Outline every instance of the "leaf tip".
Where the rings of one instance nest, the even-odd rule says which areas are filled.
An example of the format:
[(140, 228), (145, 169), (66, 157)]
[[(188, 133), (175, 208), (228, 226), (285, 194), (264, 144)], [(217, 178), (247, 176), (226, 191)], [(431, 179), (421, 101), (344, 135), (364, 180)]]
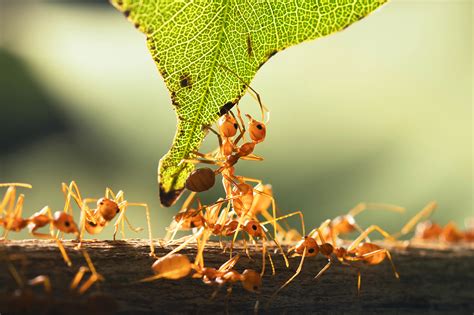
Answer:
[(159, 185), (159, 195), (161, 204), (165, 207), (169, 207), (173, 205), (178, 200), (182, 193), (184, 189), (173, 190), (173, 189), (166, 191), (163, 187), (161, 183)]

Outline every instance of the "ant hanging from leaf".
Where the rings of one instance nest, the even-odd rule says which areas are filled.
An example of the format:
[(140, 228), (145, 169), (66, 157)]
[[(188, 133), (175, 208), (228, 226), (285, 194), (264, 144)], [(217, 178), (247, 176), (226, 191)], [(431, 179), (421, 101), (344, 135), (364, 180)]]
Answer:
[[(50, 239), (56, 241), (58, 247), (62, 255), (64, 260), (69, 267), (72, 263), (61, 241), (55, 234), (55, 229), (63, 233), (73, 234), (79, 237), (79, 231), (73, 217), (65, 212), (56, 211), (53, 216), (51, 209), (46, 206), (26, 219), (22, 217), (23, 206), (25, 196), (21, 193), (15, 203), (16, 193), (15, 187), (22, 187), (31, 188), (30, 184), (20, 184), (15, 183), (11, 184), (0, 184), (0, 186), (9, 186), (1, 205), (2, 216), (0, 223), (4, 228), (3, 239), (7, 240), (9, 231), (18, 232), (26, 228), (28, 228), (30, 234), (36, 237), (44, 239)], [(50, 229), (50, 234), (37, 232), (37, 230), (48, 225)]]
[[(143, 228), (134, 228), (129, 221), (125, 213), (129, 206), (143, 207), (145, 210), (148, 232), (150, 252), (150, 256), (154, 256), (154, 247), (152, 235), (149, 206), (145, 203), (131, 203), (124, 199), (124, 192), (120, 190), (116, 195), (110, 188), (106, 188), (104, 197), (98, 199), (94, 198), (82, 198), (78, 187), (75, 181), (71, 181), (70, 185), (62, 184), (62, 188), (66, 198), (64, 209), (65, 213), (71, 211), (71, 201), (74, 200), (81, 211), (80, 231), (78, 248), (80, 248), (86, 231), (90, 234), (97, 234), (101, 232), (107, 224), (113, 220), (117, 215), (118, 217), (114, 225), (113, 239), (115, 240), (120, 224), (122, 236), (125, 239), (124, 228), (125, 221), (131, 231), (138, 232)], [(91, 209), (87, 203), (96, 202), (96, 207)]]
[[(240, 159), (262, 161), (261, 157), (253, 155), (255, 145), (265, 140), (266, 133), (265, 114), (270, 112), (262, 102), (259, 94), (233, 71), (225, 65), (220, 66), (232, 74), (236, 77), (252, 92), (251, 95), (259, 104), (262, 116), (262, 121), (258, 121), (254, 119), (248, 114), (246, 116), (249, 120), (248, 127), (248, 131), (251, 141), (245, 142), (246, 127), (237, 104), (237, 119), (230, 109), (218, 119), (218, 132), (208, 126), (204, 128), (213, 132), (218, 137), (219, 143), (219, 148), (217, 156), (214, 154), (204, 154), (197, 152), (192, 152), (195, 155), (203, 159), (186, 159), (181, 162), (203, 163), (208, 164), (219, 165), (218, 169), (214, 171), (209, 168), (204, 168), (198, 169), (191, 173), (186, 182), (185, 186), (188, 190), (196, 192), (202, 192), (208, 190), (214, 186), (216, 175), (220, 173), (224, 175), (231, 176), (228, 172), (233, 173), (233, 167)], [(243, 144), (239, 146), (238, 144), (240, 140), (244, 140)], [(240, 134), (233, 140), (240, 129)]]

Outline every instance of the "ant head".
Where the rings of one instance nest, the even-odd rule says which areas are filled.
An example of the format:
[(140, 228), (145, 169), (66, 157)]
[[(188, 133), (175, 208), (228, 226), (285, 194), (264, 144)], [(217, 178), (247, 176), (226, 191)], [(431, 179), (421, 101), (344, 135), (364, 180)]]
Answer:
[(418, 238), (426, 240), (433, 239), (437, 239), (441, 234), (443, 230), (439, 225), (429, 220), (425, 221), (424, 221), (417, 224), (415, 232), (415, 238)]
[(111, 221), (120, 211), (118, 204), (114, 201), (110, 199), (106, 198), (100, 198), (97, 202), (97, 206), (100, 213), (103, 218), (107, 221)]
[(245, 290), (258, 293), (259, 292), (262, 285), (262, 279), (261, 275), (257, 272), (253, 270), (249, 269), (246, 269), (242, 274), (242, 285)]
[(296, 246), (295, 251), (297, 254), (301, 255), (305, 252), (304, 251), (306, 247), (306, 256), (310, 257), (315, 256), (319, 253), (319, 247), (315, 239), (314, 238), (305, 236)]
[(454, 222), (449, 222), (443, 229), (441, 233), (440, 238), (442, 241), (451, 242), (455, 242), (459, 241), (464, 238), (464, 237), (461, 231), (459, 230)]
[(53, 223), (56, 228), (62, 232), (67, 233), (73, 233), (77, 235), (79, 234), (79, 231), (77, 226), (72, 216), (66, 213), (61, 211), (58, 211), (54, 213)]
[(350, 233), (354, 231), (356, 225), (354, 217), (351, 215), (347, 214), (347, 215), (338, 216), (331, 221), (331, 227), (336, 230), (338, 234), (345, 234)]
[(254, 220), (249, 220), (244, 224), (243, 229), (250, 235), (254, 237), (264, 237), (264, 233), (263, 229), (259, 223), (260, 222), (258, 222)]
[(248, 114), (245, 115), (250, 119), (248, 127), (250, 138), (257, 143), (261, 142), (265, 139), (266, 133), (266, 128), (265, 124), (254, 119)]
[(219, 131), (222, 137), (228, 138), (236, 135), (239, 125), (235, 119), (231, 114), (227, 113), (225, 114), (219, 118), (218, 123)]

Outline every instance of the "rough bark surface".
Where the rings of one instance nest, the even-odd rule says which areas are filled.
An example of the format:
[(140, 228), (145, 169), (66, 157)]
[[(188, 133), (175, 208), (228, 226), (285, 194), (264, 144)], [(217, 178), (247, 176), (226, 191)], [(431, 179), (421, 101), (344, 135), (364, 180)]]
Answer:
[[(401, 278), (395, 278), (387, 261), (377, 266), (360, 266), (362, 274), (362, 293), (357, 297), (357, 269), (336, 263), (317, 282), (312, 279), (327, 262), (323, 257), (307, 258), (301, 274), (277, 296), (270, 300), (271, 295), (293, 274), (301, 258), (290, 258), (290, 269), (286, 268), (280, 254), (273, 254), (277, 274), (272, 277), (269, 264), (263, 280), (263, 291), (258, 295), (247, 292), (239, 285), (235, 285), (229, 299), (225, 288), (221, 288), (214, 299), (209, 299), (217, 287), (206, 286), (200, 279), (188, 278), (176, 281), (160, 280), (150, 283), (138, 283), (137, 280), (152, 275), (150, 267), (154, 259), (148, 256), (148, 246), (146, 241), (140, 240), (112, 241), (89, 241), (84, 244), (98, 270), (106, 279), (99, 286), (95, 286), (82, 296), (69, 294), (68, 285), (80, 266), (85, 264), (80, 251), (74, 250), (74, 241), (65, 241), (65, 245), (74, 263), (73, 267), (67, 267), (53, 242), (39, 240), (5, 241), (0, 247), (9, 254), (18, 253), (27, 255), (29, 263), (24, 272), (27, 279), (43, 274), (52, 279), (53, 294), (46, 303), (22, 296), (21, 305), (24, 310), (37, 313), (39, 307), (47, 313), (70, 313), (95, 310), (100, 313), (105, 309), (114, 310), (110, 303), (111, 298), (117, 303), (116, 313), (124, 314), (173, 313), (197, 313), (254, 312), (255, 301), (259, 300), (259, 313), (312, 313), (316, 312), (331, 313), (444, 313), (470, 314), (474, 313), (474, 247), (469, 245), (448, 246), (385, 244), (390, 250)], [(0, 314), (6, 314), (7, 303), (11, 304), (13, 291), (17, 288), (3, 261), (0, 276), (1, 295)], [(210, 243), (206, 249), (205, 260), (206, 266), (217, 267), (229, 258), (228, 253), (224, 254), (217, 243)], [(240, 249), (242, 256), (235, 268), (241, 272), (247, 268), (260, 270), (261, 265), (259, 253), (252, 254), (254, 259), (250, 261)], [(196, 247), (192, 245), (181, 251), (193, 259), (196, 252)], [(161, 247), (157, 241), (157, 253), (159, 257), (170, 251), (173, 247)], [(34, 288), (35, 296), (45, 296), (39, 288)], [(87, 304), (95, 304), (89, 308)]]

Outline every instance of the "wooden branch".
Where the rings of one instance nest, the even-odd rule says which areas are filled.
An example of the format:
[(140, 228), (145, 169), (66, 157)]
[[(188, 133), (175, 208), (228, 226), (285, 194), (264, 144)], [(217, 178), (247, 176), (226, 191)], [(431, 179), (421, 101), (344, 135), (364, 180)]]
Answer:
[[(357, 296), (357, 270), (337, 263), (316, 282), (312, 279), (327, 262), (323, 257), (306, 258), (302, 273), (286, 288), (266, 305), (272, 295), (294, 272), (301, 258), (290, 258), (290, 269), (285, 268), (283, 259), (278, 253), (273, 255), (277, 274), (272, 277), (269, 264), (264, 278), (262, 292), (258, 295), (247, 292), (239, 285), (234, 285), (231, 297), (226, 299), (226, 289), (222, 288), (214, 299), (209, 299), (217, 287), (206, 286), (200, 279), (188, 278), (176, 281), (160, 280), (150, 283), (137, 283), (139, 279), (152, 275), (150, 267), (154, 259), (148, 256), (148, 244), (143, 240), (111, 241), (87, 241), (85, 246), (98, 270), (106, 279), (98, 287), (94, 286), (83, 296), (74, 296), (68, 293), (68, 285), (80, 266), (85, 264), (80, 251), (73, 249), (75, 242), (65, 240), (65, 246), (73, 261), (73, 267), (66, 267), (54, 243), (40, 240), (5, 241), (0, 247), (8, 252), (25, 254), (30, 262), (24, 274), (29, 279), (41, 274), (49, 275), (52, 281), (54, 301), (73, 299), (86, 303), (88, 296), (98, 291), (108, 294), (117, 301), (118, 313), (138, 313), (143, 314), (155, 312), (174, 313), (223, 312), (227, 311), (252, 312), (258, 298), (260, 312), (351, 312), (432, 313), (472, 313), (474, 309), (474, 247), (469, 245), (434, 248), (430, 246), (413, 245), (407, 246), (395, 245), (388, 246), (401, 277), (399, 281), (394, 277), (388, 261), (376, 266), (361, 266), (362, 276), (361, 296)], [(224, 254), (217, 243), (210, 243), (205, 252), (206, 266), (217, 267), (229, 258), (228, 253)], [(261, 270), (260, 255), (256, 252), (251, 262), (240, 249), (242, 256), (235, 268), (241, 272), (247, 268)], [(0, 286), (10, 293), (17, 287), (2, 262), (4, 270), (0, 275)], [(196, 252), (195, 246), (190, 246), (181, 252), (193, 259)], [(160, 257), (170, 251), (172, 247), (162, 248), (157, 242), (157, 253)], [(59, 311), (55, 307), (62, 304), (56, 302), (49, 312)], [(107, 308), (106, 300), (100, 306)], [(81, 308), (72, 308), (72, 312)]]

